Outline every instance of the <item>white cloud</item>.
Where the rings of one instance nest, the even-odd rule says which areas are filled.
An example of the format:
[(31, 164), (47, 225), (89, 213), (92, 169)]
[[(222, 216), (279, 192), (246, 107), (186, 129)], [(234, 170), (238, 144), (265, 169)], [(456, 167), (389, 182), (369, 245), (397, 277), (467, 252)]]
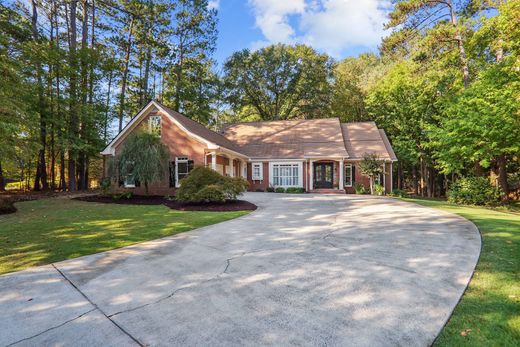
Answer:
[(249, 4), (253, 9), (256, 25), (262, 32), (267, 41), (271, 43), (278, 42), (289, 42), (293, 39), (295, 32), (291, 25), (289, 23), (288, 15), (300, 14), (304, 13), (305, 7), (305, 0), (249, 0)]
[(209, 0), (208, 5), (208, 9), (219, 9), (220, 4), (220, 0)]
[[(363, 46), (369, 48), (376, 48), (385, 34), (383, 27), (391, 3), (387, 0), (268, 0), (250, 0), (249, 4), (253, 9), (257, 27), (261, 30), (265, 40), (254, 42), (251, 48), (258, 48), (271, 43), (293, 43), (297, 42), (304, 43), (326, 52), (336, 57), (346, 48)], [(291, 24), (289, 20), (289, 16), (295, 16)]]

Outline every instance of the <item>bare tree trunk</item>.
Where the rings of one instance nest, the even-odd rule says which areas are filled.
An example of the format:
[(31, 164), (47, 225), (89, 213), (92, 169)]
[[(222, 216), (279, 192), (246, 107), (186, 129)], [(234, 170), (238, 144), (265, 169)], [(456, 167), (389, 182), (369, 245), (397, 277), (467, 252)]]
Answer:
[(123, 120), (125, 104), (125, 97), (128, 74), (130, 57), (132, 42), (132, 36), (133, 32), (134, 18), (132, 17), (129, 28), (128, 36), (127, 41), (127, 47), (125, 56), (123, 73), (122, 77), (122, 81), (120, 97), (119, 114), (119, 133), (123, 127)]
[(501, 155), (497, 157), (498, 168), (499, 170), (498, 180), (500, 187), (502, 190), (504, 194), (504, 199), (508, 199), (509, 189), (507, 177), (507, 159), (505, 155)]
[[(45, 107), (44, 90), (42, 78), (43, 73), (41, 64), (38, 57), (37, 59), (36, 68), (36, 72), (38, 96), (38, 106), (40, 134), (40, 146), (34, 185), (34, 190), (41, 190), (39, 189), (47, 190), (48, 188), (45, 153), (46, 147), (46, 126)], [(37, 8), (36, 1), (32, 0), (32, 25), (31, 27), (32, 31), (33, 39), (37, 44), (40, 40), (37, 28), (38, 13)]]
[[(463, 80), (464, 86), (466, 89), (469, 85), (469, 73), (468, 62), (461, 33), (457, 30), (455, 35), (455, 39), (457, 43), (459, 52), (459, 58), (463, 75)], [(457, 18), (452, 0), (448, 0), (448, 4), (450, 11), (451, 22), (453, 26), (457, 26)]]
[(110, 70), (109, 75), (108, 86), (106, 102), (105, 118), (104, 123), (104, 143), (107, 144), (107, 138), (108, 122), (108, 118), (110, 106), (111, 88), (112, 82), (113, 72), (114, 71)]
[[(87, 44), (88, 40), (88, 0), (82, 0), (82, 20), (81, 59), (81, 66), (80, 70), (81, 76), (81, 108), (82, 110), (80, 118), (80, 137), (82, 144), (86, 144), (87, 140), (85, 132), (88, 123), (89, 113), (89, 108), (87, 104), (88, 86), (88, 59), (87, 54), (88, 48)], [(79, 151), (77, 166), (78, 178), (78, 189), (82, 190), (86, 189), (85, 172), (85, 160), (86, 156), (84, 148)]]
[[(77, 100), (77, 75), (76, 38), (77, 38), (76, 27), (76, 9), (78, 0), (71, 0), (70, 5), (70, 14), (69, 18), (70, 24), (69, 33), (70, 41), (69, 48), (70, 80), (69, 84), (70, 110), (69, 133), (69, 138), (77, 139), (78, 135), (78, 123)], [(69, 140), (68, 147), (68, 187), (69, 191), (76, 191), (76, 152), (75, 146)]]
[(147, 49), (145, 61), (145, 68), (143, 82), (143, 96), (142, 100), (141, 107), (145, 106), (145, 104), (149, 102), (150, 94), (148, 89), (149, 89), (148, 83), (149, 77), (150, 66), (152, 57), (152, 50), (150, 44)]
[(5, 180), (3, 174), (3, 168), (2, 170), (1, 160), (0, 162), (0, 191), (5, 191)]

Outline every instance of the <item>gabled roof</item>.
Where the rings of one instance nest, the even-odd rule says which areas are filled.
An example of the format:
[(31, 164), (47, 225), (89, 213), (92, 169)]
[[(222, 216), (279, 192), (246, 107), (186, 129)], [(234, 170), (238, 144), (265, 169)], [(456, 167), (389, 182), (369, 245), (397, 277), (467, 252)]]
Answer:
[(354, 122), (350, 123), (342, 123), (341, 126), (344, 139), (345, 147), (351, 159), (362, 159), (366, 153), (374, 153), (379, 156), (379, 158), (387, 160), (397, 160), (395, 154), (385, 133), (382, 129), (378, 129), (374, 122)]
[(141, 119), (151, 112), (156, 111), (161, 111), (189, 135), (201, 142), (207, 144), (209, 148), (215, 149), (219, 147), (235, 152), (239, 155), (243, 155), (238, 146), (220, 134), (213, 131), (207, 128), (203, 125), (197, 122), (192, 120), (178, 112), (172, 110), (156, 100), (152, 100), (138, 113), (106, 147), (101, 153), (103, 155), (113, 155), (115, 150), (113, 147), (128, 135), (137, 125)]
[(247, 122), (228, 124), (224, 126), (222, 131), (223, 135), (238, 145), (242, 152), (253, 158), (267, 159), (272, 158), (294, 158), (337, 157), (344, 158), (348, 157), (344, 144), (340, 121), (336, 118), (278, 121)]

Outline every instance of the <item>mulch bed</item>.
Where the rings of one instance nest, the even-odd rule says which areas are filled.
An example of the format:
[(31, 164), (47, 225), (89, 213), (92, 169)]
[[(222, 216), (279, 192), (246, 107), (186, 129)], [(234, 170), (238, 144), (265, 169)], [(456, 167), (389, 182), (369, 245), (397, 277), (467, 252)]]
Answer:
[(256, 210), (257, 206), (247, 201), (241, 200), (229, 200), (224, 203), (209, 203), (195, 204), (181, 203), (183, 202), (169, 200), (161, 196), (144, 196), (134, 195), (128, 199), (123, 198), (118, 200), (113, 199), (111, 196), (97, 195), (92, 195), (88, 196), (76, 197), (75, 200), (90, 202), (103, 203), (123, 204), (132, 205), (164, 205), (172, 209), (184, 211), (213, 211), (217, 212), (228, 211), (233, 211)]

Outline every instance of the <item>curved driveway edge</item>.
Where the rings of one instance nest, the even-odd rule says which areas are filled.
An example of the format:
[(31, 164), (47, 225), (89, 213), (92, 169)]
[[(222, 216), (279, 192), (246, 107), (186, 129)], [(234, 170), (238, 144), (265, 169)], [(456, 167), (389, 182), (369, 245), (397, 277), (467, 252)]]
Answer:
[(336, 195), (248, 193), (245, 198), (259, 206), (258, 210), (246, 216), (186, 233), (128, 247), (0, 276), (0, 346), (7, 345), (149, 345), (153, 346), (186, 345), (326, 345), (377, 346), (400, 345), (423, 346), (431, 344), (449, 317), (471, 277), (480, 253), (480, 234), (472, 223), (456, 215), (392, 199), (367, 196)]

